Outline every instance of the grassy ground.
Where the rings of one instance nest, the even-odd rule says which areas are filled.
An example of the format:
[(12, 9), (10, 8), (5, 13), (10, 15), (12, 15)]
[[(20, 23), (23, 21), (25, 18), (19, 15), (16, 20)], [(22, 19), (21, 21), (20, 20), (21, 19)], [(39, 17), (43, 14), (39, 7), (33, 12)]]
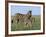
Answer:
[(16, 24), (17, 23), (12, 23), (11, 26), (11, 31), (15, 31), (24, 30), (39, 30), (40, 28), (40, 16), (32, 16), (35, 17), (35, 21), (32, 25), (32, 27), (28, 26), (29, 27), (23, 27), (26, 26), (22, 23)]

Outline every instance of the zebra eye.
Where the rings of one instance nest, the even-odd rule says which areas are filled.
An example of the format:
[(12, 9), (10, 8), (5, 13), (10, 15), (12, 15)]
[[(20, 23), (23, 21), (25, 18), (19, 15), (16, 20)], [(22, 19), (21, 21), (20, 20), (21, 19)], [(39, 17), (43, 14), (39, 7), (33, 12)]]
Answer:
[(32, 15), (28, 16), (31, 17), (31, 16)]

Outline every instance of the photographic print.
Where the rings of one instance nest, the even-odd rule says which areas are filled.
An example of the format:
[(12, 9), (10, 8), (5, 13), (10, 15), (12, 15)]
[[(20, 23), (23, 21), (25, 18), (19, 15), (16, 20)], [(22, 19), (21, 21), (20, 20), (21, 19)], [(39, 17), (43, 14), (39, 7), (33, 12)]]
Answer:
[(37, 34), (42, 33), (40, 34), (44, 33), (44, 21), (43, 23), (44, 19), (43, 16), (44, 16), (43, 12), (44, 14), (44, 9), (43, 11), (44, 7), (44, 5), (43, 7), (44, 3), (39, 4), (41, 3), (36, 3), (24, 2), (8, 2), (8, 34), (14, 35), (18, 35), (21, 34), (19, 35), (23, 34), (22, 35), (27, 34), (31, 34), (35, 33), (33, 34), (37, 33), (35, 34), (39, 33)]
[(11, 11), (10, 9), (11, 13), (11, 31), (15, 31), (26, 30), (40, 30), (41, 29), (41, 25), (40, 20), (41, 18), (40, 16), (41, 12), (40, 14), (41, 10), (41, 7), (37, 6), (28, 6), (24, 5), (26, 6), (18, 5), (11, 5)]

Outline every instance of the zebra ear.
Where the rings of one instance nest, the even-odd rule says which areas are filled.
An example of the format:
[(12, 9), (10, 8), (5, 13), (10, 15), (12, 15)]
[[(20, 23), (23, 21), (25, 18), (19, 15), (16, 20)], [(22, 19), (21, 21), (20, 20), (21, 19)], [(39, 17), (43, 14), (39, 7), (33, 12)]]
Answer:
[(32, 11), (29, 11), (30, 15)]
[(27, 15), (28, 14), (32, 14), (32, 11), (28, 11)]

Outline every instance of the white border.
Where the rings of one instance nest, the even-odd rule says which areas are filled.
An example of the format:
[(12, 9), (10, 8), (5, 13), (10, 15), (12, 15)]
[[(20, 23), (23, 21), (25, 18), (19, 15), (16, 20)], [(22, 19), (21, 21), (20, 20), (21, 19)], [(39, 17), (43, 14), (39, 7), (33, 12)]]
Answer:
[[(8, 34), (20, 34), (31, 33), (36, 33), (43, 32), (43, 5), (31, 4), (26, 4), (14, 3), (8, 3), (8, 13), (9, 11), (8, 20)], [(34, 30), (22, 31), (12, 31), (11, 33), (11, 5), (16, 5), (27, 6), (40, 6), (41, 8), (41, 30)]]

